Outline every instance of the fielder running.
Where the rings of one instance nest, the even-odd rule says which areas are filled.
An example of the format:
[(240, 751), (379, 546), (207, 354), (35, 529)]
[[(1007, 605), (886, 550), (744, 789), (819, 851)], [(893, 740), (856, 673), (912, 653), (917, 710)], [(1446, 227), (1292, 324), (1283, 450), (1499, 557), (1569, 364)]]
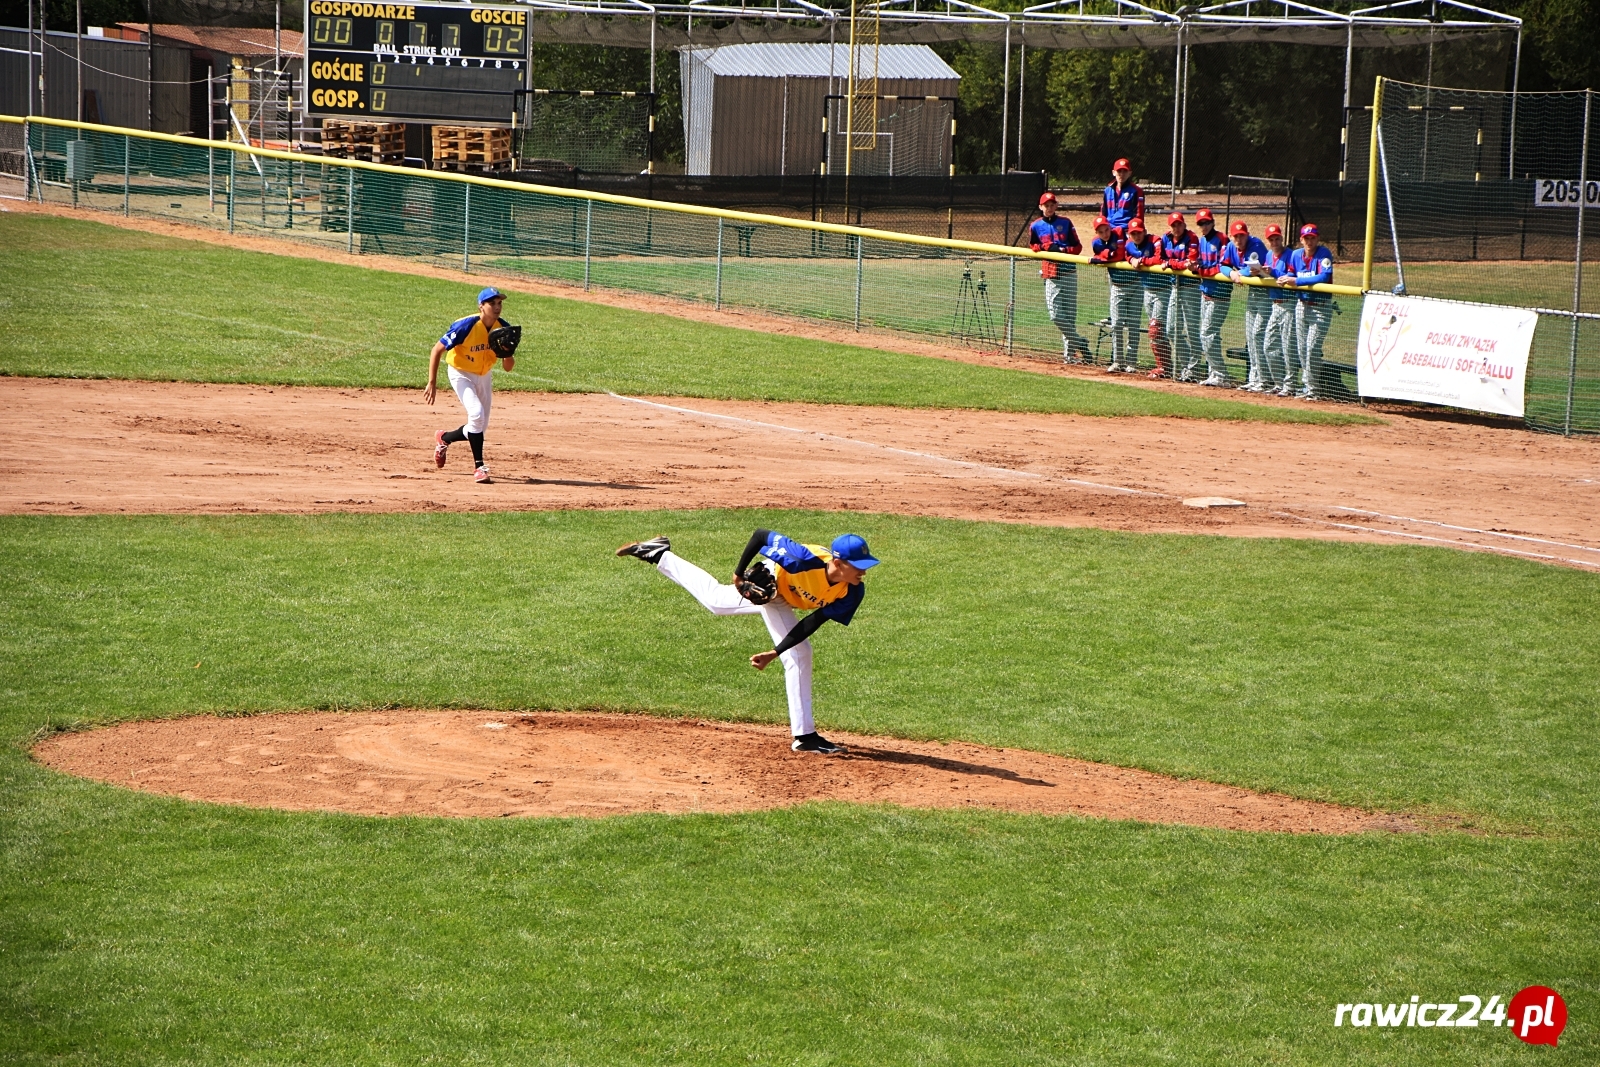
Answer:
[(484, 441), (492, 400), (492, 371), (497, 358), (508, 372), (513, 369), (515, 350), (520, 340), (520, 328), (501, 322), (504, 294), (491, 286), (478, 293), (479, 314), (455, 321), (432, 348), (424, 397), (429, 406), (435, 402), (438, 367), (442, 357), (448, 352), (447, 376), (467, 415), (467, 422), (456, 430), (436, 431), (435, 464), (439, 469), (445, 466), (448, 446), (459, 441), (469, 442), (474, 458), (474, 480), (479, 483), (491, 483), (490, 473), (484, 461)]
[[(757, 528), (747, 544), (735, 569), (733, 584), (721, 584), (707, 572), (673, 553), (667, 536), (622, 546), (615, 554), (639, 558), (688, 591), (704, 607), (716, 615), (761, 615), (776, 646), (749, 658), (752, 666), (761, 671), (777, 658), (784, 668), (793, 751), (835, 753), (842, 749), (816, 732), (812, 712), (812, 651), (809, 638), (829, 619), (848, 626), (864, 596), (863, 575), (877, 563), (863, 537), (848, 533), (835, 538), (829, 547), (801, 544), (775, 531)], [(794, 610), (812, 612), (798, 622)]]
[[(1077, 326), (1078, 284), (1075, 264), (1047, 261), (1040, 261), (1040, 274), (1044, 281), (1044, 291), (1047, 314), (1063, 336), (1063, 362), (1071, 364), (1085, 362), (1089, 352), (1087, 340), (1079, 333)], [(1032, 222), (1028, 229), (1031, 250), (1074, 254), (1082, 253), (1081, 243), (1070, 220), (1057, 214), (1057, 200), (1053, 193), (1047, 191), (1040, 198), (1039, 209), (1043, 217)]]

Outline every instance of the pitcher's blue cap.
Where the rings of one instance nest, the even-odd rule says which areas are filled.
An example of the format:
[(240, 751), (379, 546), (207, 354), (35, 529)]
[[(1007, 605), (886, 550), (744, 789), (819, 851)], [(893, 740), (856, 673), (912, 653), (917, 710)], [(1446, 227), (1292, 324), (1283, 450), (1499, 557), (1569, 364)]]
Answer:
[(482, 289), (478, 295), (478, 303), (482, 304), (487, 301), (498, 298), (504, 299), (505, 295), (497, 289), (492, 287)]
[(881, 562), (872, 556), (866, 541), (857, 534), (844, 534), (834, 539), (831, 545), (831, 551), (835, 557), (843, 560), (862, 570), (866, 570)]

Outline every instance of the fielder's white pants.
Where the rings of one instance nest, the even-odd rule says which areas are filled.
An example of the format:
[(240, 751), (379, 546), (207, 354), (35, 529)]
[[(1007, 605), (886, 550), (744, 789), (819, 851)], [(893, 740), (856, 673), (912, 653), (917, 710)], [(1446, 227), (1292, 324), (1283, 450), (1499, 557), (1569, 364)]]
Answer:
[(1172, 346), (1172, 355), (1181, 379), (1191, 378), (1200, 356), (1199, 338), (1201, 303), (1197, 280), (1185, 277), (1175, 279), (1167, 311), (1166, 330)]
[(1280, 386), (1292, 389), (1298, 363), (1298, 355), (1294, 321), (1296, 302), (1290, 298), (1272, 302), (1268, 321), (1265, 346), (1265, 354), (1269, 370)]
[(1249, 357), (1249, 371), (1247, 385), (1262, 388), (1274, 387), (1280, 383), (1267, 362), (1267, 330), (1273, 304), (1269, 295), (1252, 287), (1246, 298), (1244, 317), (1246, 344)]
[(1044, 279), (1044, 292), (1047, 311), (1051, 320), (1063, 336), (1064, 357), (1068, 359), (1074, 358), (1074, 350), (1086, 351), (1087, 343), (1077, 328), (1078, 306), (1078, 282), (1075, 270), (1059, 265), (1059, 272), (1056, 277)]
[(1331, 322), (1332, 311), (1330, 303), (1299, 300), (1295, 305), (1295, 334), (1305, 392), (1315, 395), (1322, 391), (1321, 370), (1324, 340)]
[(1200, 346), (1208, 365), (1208, 376), (1226, 378), (1227, 373), (1221, 336), (1223, 325), (1228, 315), (1231, 303), (1231, 295), (1218, 298), (1202, 294), (1199, 326)]
[[(780, 599), (763, 606), (752, 605), (730, 584), (722, 584), (701, 568), (669, 551), (663, 554), (657, 566), (658, 571), (688, 591), (704, 607), (715, 615), (761, 615), (776, 647), (798, 622), (789, 605)], [(798, 737), (815, 731), (812, 713), (812, 650), (808, 639), (783, 653), (779, 657), (784, 669), (792, 736)]]
[(1112, 363), (1131, 369), (1137, 367), (1139, 339), (1145, 327), (1142, 315), (1146, 291), (1137, 279), (1129, 283), (1111, 283), (1110, 288), (1110, 314), (1113, 350)]
[(467, 373), (447, 364), (447, 376), (452, 388), (466, 411), (467, 418), (466, 431), (470, 433), (484, 433), (488, 423), (492, 398), (492, 371), (481, 374)]

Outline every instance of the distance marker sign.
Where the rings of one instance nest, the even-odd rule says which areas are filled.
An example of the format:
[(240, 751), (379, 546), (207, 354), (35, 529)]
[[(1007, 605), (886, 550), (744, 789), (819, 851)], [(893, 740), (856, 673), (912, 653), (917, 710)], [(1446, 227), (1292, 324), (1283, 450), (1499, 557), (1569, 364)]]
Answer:
[(309, 0), (305, 24), (308, 114), (379, 122), (415, 120), (483, 126), (513, 125), (518, 91), (523, 88), (528, 52), (526, 10), (462, 4), (417, 5), (349, 2), (345, 0)]

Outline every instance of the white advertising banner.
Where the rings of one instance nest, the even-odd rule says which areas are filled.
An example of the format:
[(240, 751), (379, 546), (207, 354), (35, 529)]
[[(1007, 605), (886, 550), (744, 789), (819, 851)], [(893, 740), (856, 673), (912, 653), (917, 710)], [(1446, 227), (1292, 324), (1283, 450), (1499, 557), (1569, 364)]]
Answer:
[(1365, 296), (1358, 340), (1358, 391), (1363, 396), (1419, 401), (1517, 417), (1523, 416), (1527, 363), (1538, 315), (1528, 310), (1370, 293)]

